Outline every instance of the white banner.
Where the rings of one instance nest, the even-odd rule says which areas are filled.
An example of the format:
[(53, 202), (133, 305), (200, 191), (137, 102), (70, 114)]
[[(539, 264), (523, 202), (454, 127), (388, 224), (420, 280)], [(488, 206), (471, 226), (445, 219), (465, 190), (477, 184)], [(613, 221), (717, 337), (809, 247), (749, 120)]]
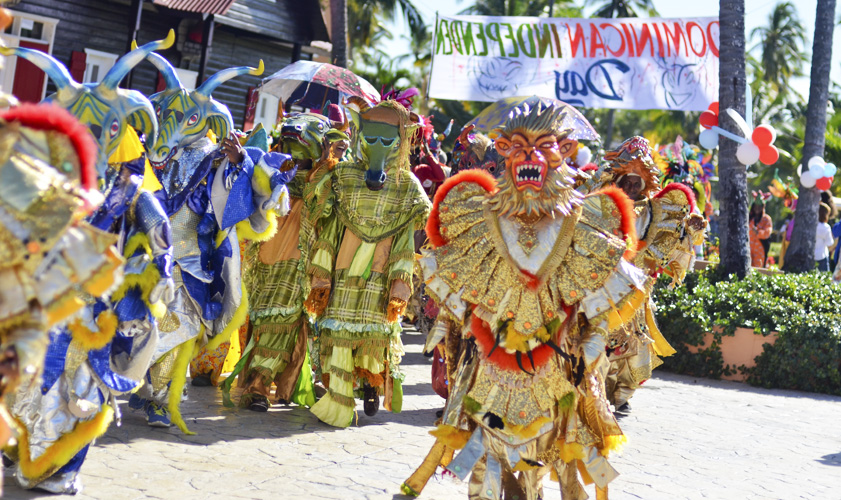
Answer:
[(455, 100), (494, 101), (506, 97), (534, 95), (557, 98), (575, 106), (624, 109), (662, 109), (696, 111), (706, 110), (709, 104), (718, 100), (719, 42), (719, 22), (717, 18), (660, 19), (656, 18), (580, 19), (519, 17), (454, 16), (437, 18), (429, 93), (430, 97)]

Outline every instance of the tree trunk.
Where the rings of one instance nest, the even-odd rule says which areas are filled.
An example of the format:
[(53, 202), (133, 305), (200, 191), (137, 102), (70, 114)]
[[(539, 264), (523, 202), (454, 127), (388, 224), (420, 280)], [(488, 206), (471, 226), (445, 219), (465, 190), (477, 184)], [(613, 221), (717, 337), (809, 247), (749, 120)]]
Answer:
[(333, 64), (344, 68), (348, 67), (347, 19), (347, 5), (346, 0), (330, 0), (331, 30), (332, 54)]
[[(810, 80), (810, 90), (801, 164), (804, 170), (808, 168), (807, 161), (814, 156), (823, 156), (824, 151), (833, 37), (836, 0), (818, 0), (817, 5)], [(820, 202), (820, 192), (815, 188), (800, 187), (790, 246), (786, 252), (783, 270), (787, 272), (807, 272), (815, 268), (814, 256), (818, 210)]]
[[(750, 256), (748, 232), (748, 207), (746, 167), (737, 161), (736, 152), (739, 144), (725, 137), (720, 137), (719, 167), (720, 219), (723, 224), (720, 228), (720, 270), (724, 276), (735, 274), (741, 279), (745, 277), (750, 268)], [(720, 44), (719, 97), (721, 110), (732, 108), (744, 117), (746, 85), (745, 58), (744, 0), (720, 0)], [(735, 123), (722, 112), (721, 127), (730, 132), (741, 135)]]

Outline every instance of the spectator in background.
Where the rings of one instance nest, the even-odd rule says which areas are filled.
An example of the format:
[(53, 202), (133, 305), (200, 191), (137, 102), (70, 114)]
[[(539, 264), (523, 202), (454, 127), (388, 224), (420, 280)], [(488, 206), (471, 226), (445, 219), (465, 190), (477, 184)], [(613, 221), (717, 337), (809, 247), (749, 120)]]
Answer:
[(755, 196), (754, 201), (751, 207), (749, 221), (749, 236), (751, 256), (751, 263), (752, 267), (764, 267), (766, 259), (766, 250), (764, 245), (764, 241), (769, 239), (773, 228), (771, 217), (765, 213), (765, 201), (760, 194), (759, 196)]
[(831, 247), (834, 241), (832, 234), (832, 229), (828, 223), (831, 210), (829, 206), (822, 202), (819, 207), (819, 220), (816, 231), (815, 254), (816, 268), (821, 272), (826, 272), (830, 271), (829, 254), (829, 247)]
[(711, 240), (712, 240), (719, 235), (719, 223), (720, 211), (717, 209), (715, 209), (709, 219), (709, 230), (708, 234)]

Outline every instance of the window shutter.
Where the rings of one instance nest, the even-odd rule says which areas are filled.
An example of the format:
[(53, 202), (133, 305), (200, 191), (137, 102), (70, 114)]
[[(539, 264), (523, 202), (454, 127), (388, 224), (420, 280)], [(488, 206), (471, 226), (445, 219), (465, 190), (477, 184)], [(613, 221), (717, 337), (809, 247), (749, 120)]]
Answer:
[(86, 53), (81, 51), (71, 51), (71, 59), (69, 71), (73, 79), (77, 82), (83, 82), (86, 66)]
[(246, 131), (253, 129), (257, 102), (259, 98), (259, 94), (256, 90), (256, 87), (249, 87), (248, 89), (246, 101), (243, 130)]

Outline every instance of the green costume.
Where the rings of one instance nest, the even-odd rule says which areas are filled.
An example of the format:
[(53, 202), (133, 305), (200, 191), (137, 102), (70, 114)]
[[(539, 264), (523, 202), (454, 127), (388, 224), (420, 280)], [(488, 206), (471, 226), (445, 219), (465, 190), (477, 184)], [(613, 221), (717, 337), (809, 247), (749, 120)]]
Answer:
[[(354, 388), (365, 387), (369, 394), (385, 395), (385, 409), (399, 412), (402, 401), (400, 362), (403, 352), (399, 319), (411, 294), (414, 262), (414, 231), (423, 227), (429, 214), (430, 202), (419, 182), (408, 170), (409, 112), (393, 101), (384, 101), (379, 106), (361, 111), (357, 147), (358, 160), (339, 164), (333, 173), (334, 206), (314, 247), (310, 266), (315, 277), (329, 278), (330, 295), (323, 314), (319, 319), (321, 364), (328, 393), (311, 409), (317, 417), (328, 424), (346, 428), (354, 415)], [(377, 399), (374, 407), (365, 411), (371, 415), (380, 404)]]

